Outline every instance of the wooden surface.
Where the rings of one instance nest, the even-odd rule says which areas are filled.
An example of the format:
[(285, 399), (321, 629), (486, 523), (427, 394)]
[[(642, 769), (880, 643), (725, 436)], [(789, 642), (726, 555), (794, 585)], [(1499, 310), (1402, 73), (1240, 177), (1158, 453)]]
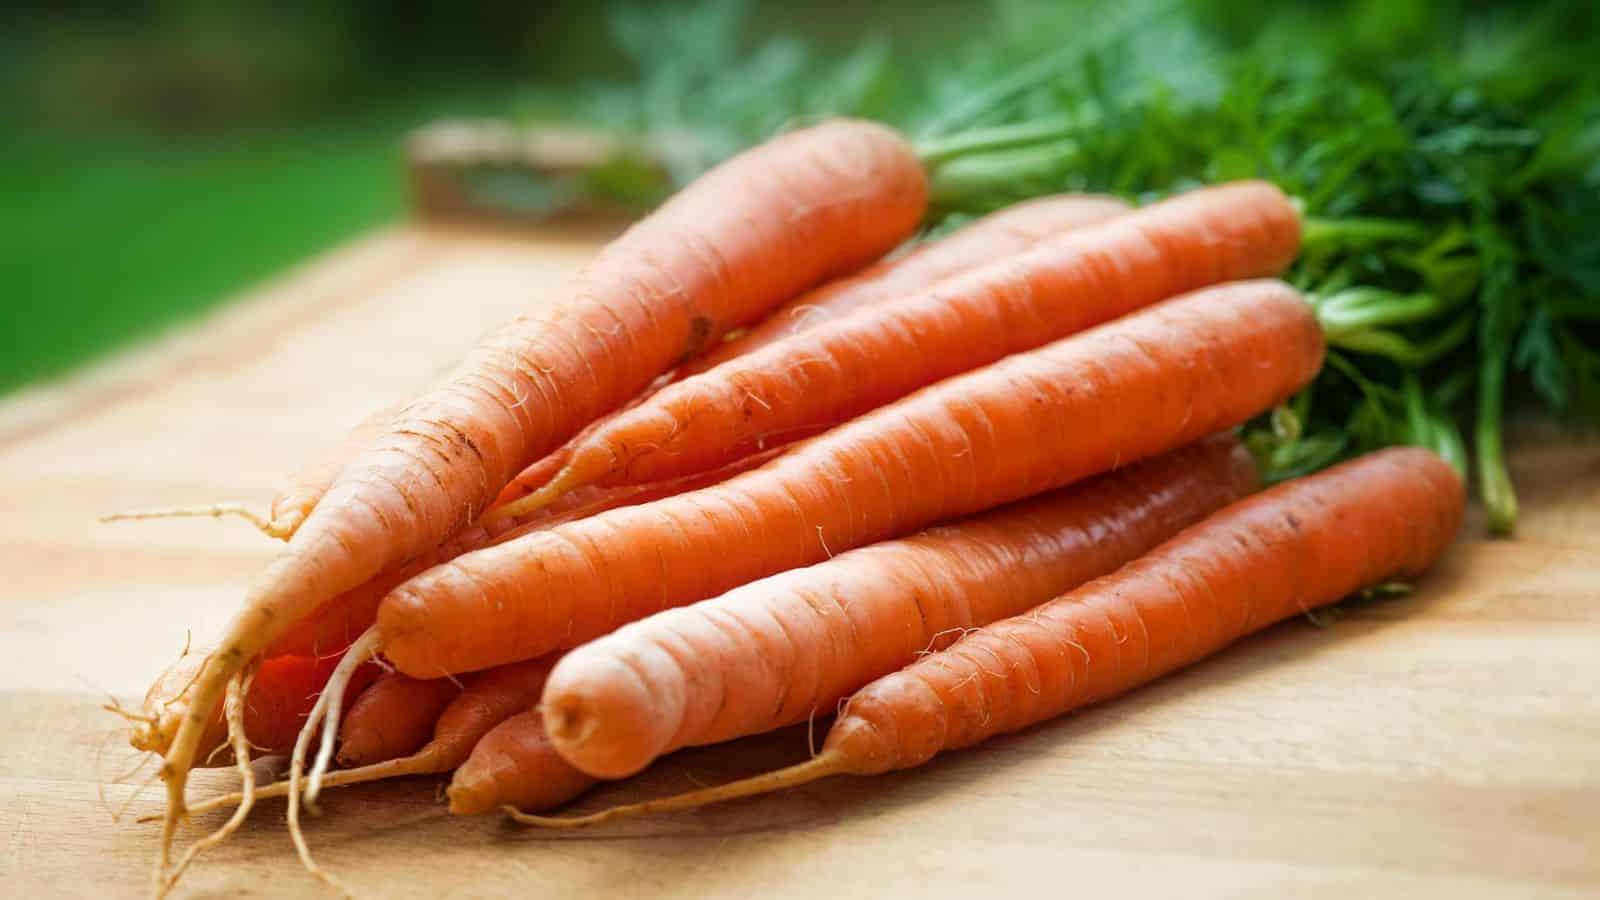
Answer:
[[(1296, 620), (1126, 699), (910, 772), (871, 780), (837, 779), (760, 802), (561, 837), (517, 831), (492, 818), (458, 821), (443, 815), (432, 779), (333, 792), (308, 834), (322, 861), (365, 896), (771, 897), (1218, 896), (1597, 897), (1600, 883), (1600, 450), (1540, 440), (1513, 454), (1526, 520), (1515, 542), (1464, 541), (1412, 597), (1365, 609), (1323, 631)], [(135, 897), (143, 891), (156, 831), (132, 818), (160, 810), (159, 790), (135, 791), (147, 771), (116, 781), (136, 761), (102, 703), (108, 695), (134, 699), (184, 645), (186, 627), (203, 637), (217, 629), (273, 546), (238, 522), (192, 521), (96, 526), (99, 512), (222, 498), (264, 505), (278, 476), (373, 407), (420, 389), (491, 324), (553, 292), (594, 247), (594, 235), (554, 234), (538, 241), (395, 229), (354, 243), (266, 287), (206, 325), (71, 383), (0, 405), (0, 705), (10, 726), (0, 738), (0, 891), (11, 897)], [(208, 856), (185, 881), (180, 896), (328, 896), (294, 864), (279, 803), (264, 803), (239, 838)], [(675, 756), (638, 780), (591, 794), (585, 808), (748, 773), (804, 756), (804, 729)], [(192, 789), (204, 794), (231, 781), (209, 772)]]

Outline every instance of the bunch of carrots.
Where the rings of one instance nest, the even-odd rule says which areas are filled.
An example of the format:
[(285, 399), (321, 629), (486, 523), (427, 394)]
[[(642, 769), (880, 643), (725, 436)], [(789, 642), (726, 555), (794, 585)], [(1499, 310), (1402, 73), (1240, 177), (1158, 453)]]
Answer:
[[(432, 391), (363, 423), (333, 454), (292, 478), (261, 527), (285, 541), (212, 651), (187, 657), (154, 684), (136, 721), (134, 746), (163, 755), (168, 796), (154, 885), (164, 894), (198, 854), (238, 829), (257, 798), (283, 795), (301, 861), (320, 876), (298, 823), (325, 788), (408, 774), (450, 773), (449, 810), (464, 815), (511, 808), (519, 820), (553, 827), (714, 802), (834, 775), (884, 773), (1112, 697), (1208, 655), (1243, 635), (1390, 579), (1418, 576), (1459, 530), (1465, 500), (1458, 473), (1427, 449), (1393, 448), (1266, 489), (1235, 427), (1286, 402), (1315, 377), (1325, 352), (1316, 304), (1276, 279), (1298, 254), (1302, 222), (1290, 197), (1260, 181), (1208, 187), (1136, 208), (1105, 196), (1059, 195), (1022, 203), (901, 253), (926, 215), (929, 176), (916, 148), (888, 127), (841, 119), (785, 134), (714, 169), (605, 248), (569, 294), (542, 302), (489, 338)], [(542, 817), (601, 780), (632, 776), (666, 753), (834, 714), (823, 749), (806, 764), (753, 779), (583, 817)], [(184, 786), (194, 766), (237, 765), (240, 792), (191, 803)], [(176, 827), (193, 811), (233, 807), (222, 827), (175, 856)], [(250, 752), (290, 756), (284, 782), (256, 785)]]

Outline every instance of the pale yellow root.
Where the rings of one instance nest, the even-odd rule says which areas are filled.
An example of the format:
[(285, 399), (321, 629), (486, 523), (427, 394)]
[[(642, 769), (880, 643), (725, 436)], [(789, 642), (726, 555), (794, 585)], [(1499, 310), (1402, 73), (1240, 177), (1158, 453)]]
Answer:
[(487, 511), (481, 518), (480, 523), (486, 525), (505, 520), (518, 518), (537, 511), (558, 500), (573, 489), (583, 486), (584, 482), (570, 464), (561, 469), (549, 482), (523, 497)]
[[(405, 776), (437, 774), (442, 771), (437, 755), (426, 748), (411, 756), (372, 764), (352, 769), (331, 771), (322, 779), (321, 787), (328, 788), (352, 785)], [(212, 797), (189, 806), (190, 814), (197, 814), (242, 803), (245, 797), (240, 791)], [(286, 779), (256, 788), (254, 795), (257, 800), (287, 796), (292, 783)], [(158, 816), (147, 816), (136, 821), (142, 823), (155, 821)]]
[[(287, 792), (288, 804), (287, 814), (289, 831), (298, 856), (307, 871), (344, 896), (351, 896), (351, 892), (346, 886), (317, 864), (311, 854), (300, 823), (301, 785), (311, 737), (326, 720), (329, 726), (322, 728), (322, 745), (319, 749), (316, 766), (324, 772), (332, 756), (337, 734), (338, 714), (346, 687), (355, 670), (375, 653), (381, 638), (376, 628), (371, 628), (350, 646), (319, 696), (297, 738), (291, 758)], [(305, 801), (306, 808), (315, 813), (315, 791), (311, 788), (319, 786), (322, 773), (313, 769), (313, 784), (307, 787)]]
[[(314, 730), (308, 720), (308, 725), (300, 734), (292, 755), (289, 779), (287, 816), (290, 835), (298, 857), (306, 870), (320, 880), (345, 896), (351, 896), (350, 890), (316, 863), (309, 850), (299, 819), (301, 780), (310, 737)], [(311, 715), (315, 718), (324, 707), (322, 701), (329, 695), (324, 691)]]
[(198, 673), (186, 691), (174, 732), (164, 755), (159, 775), (166, 783), (167, 802), (154, 868), (154, 886), (164, 884), (171, 860), (178, 825), (188, 818), (186, 789), (190, 772), (194, 765), (199, 743), (209, 724), (210, 712), (223, 698), (228, 680), (248, 665), (259, 652), (260, 647), (239, 636), (262, 632), (264, 621), (270, 620), (275, 610), (271, 608), (252, 608), (248, 603), (230, 627), (230, 635), (219, 648), (206, 656)]
[(618, 806), (587, 815), (560, 817), (528, 814), (509, 806), (502, 808), (510, 818), (522, 824), (559, 829), (589, 827), (609, 821), (692, 809), (740, 798), (773, 792), (805, 784), (848, 771), (841, 758), (824, 753), (800, 764), (725, 784), (663, 798)]
[[(321, 696), (329, 698), (323, 722), (322, 738), (304, 796), (307, 809), (315, 814), (317, 810), (316, 803), (324, 780), (331, 765), (338, 736), (345, 690), (356, 671), (363, 663), (376, 656), (381, 637), (376, 628), (370, 628), (351, 645), (330, 677)], [(312, 727), (308, 720), (307, 727)]]
[[(114, 696), (103, 708), (124, 718), (135, 726), (129, 740), (134, 748), (160, 755), (164, 753), (173, 735), (169, 731), (175, 732), (176, 726), (163, 718), (173, 705), (180, 702), (197, 681), (204, 666), (194, 671), (183, 687), (162, 701), (157, 711), (146, 713), (133, 713), (122, 707), (120, 702)], [(174, 664), (180, 662), (190, 654), (192, 646), (192, 633), (186, 630), (185, 644)]]
[(179, 859), (162, 885), (157, 888), (156, 897), (162, 897), (174, 887), (185, 871), (201, 853), (225, 841), (240, 828), (250, 812), (256, 797), (254, 772), (250, 763), (251, 746), (245, 733), (243, 721), (243, 699), (247, 694), (256, 668), (253, 663), (242, 673), (230, 679), (224, 704), (224, 709), (229, 741), (235, 755), (235, 765), (241, 777), (240, 801), (233, 815), (215, 831), (191, 845)]
[(244, 519), (267, 536), (280, 540), (287, 540), (291, 537), (298, 522), (280, 522), (265, 518), (236, 501), (186, 507), (177, 507), (129, 511), (102, 515), (98, 521), (102, 523), (125, 521), (141, 521), (158, 519), (235, 516)]

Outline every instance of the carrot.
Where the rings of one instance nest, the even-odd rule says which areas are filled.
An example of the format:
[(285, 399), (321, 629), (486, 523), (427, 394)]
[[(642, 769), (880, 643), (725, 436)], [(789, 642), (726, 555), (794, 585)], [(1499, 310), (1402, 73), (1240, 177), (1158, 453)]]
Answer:
[[(322, 787), (344, 786), (403, 776), (434, 774), (448, 771), (464, 764), (475, 746), (497, 725), (535, 706), (555, 659), (547, 658), (501, 666), (469, 677), (465, 686), (431, 723), (433, 739), (409, 756), (370, 762), (360, 767), (331, 772), (322, 781)], [(191, 811), (195, 813), (246, 802), (243, 791), (210, 798), (193, 805)], [(396, 693), (383, 696), (384, 713), (393, 720), (420, 721), (415, 711), (395, 706)], [(283, 780), (254, 791), (255, 799), (288, 795), (291, 781)]]
[(192, 688), (160, 774), (167, 781), (168, 807), (157, 862), (157, 883), (163, 883), (177, 823), (185, 814), (184, 788), (207, 717), (230, 679), (295, 622), (322, 604), (406, 560), (428, 551), (474, 520), (517, 471), (566, 440), (598, 415), (622, 403), (676, 362), (816, 283), (880, 256), (914, 230), (926, 206), (927, 179), (911, 145), (893, 130), (867, 122), (836, 121), (782, 136), (713, 169), (606, 248), (586, 272), (574, 297), (523, 316), (482, 344), (442, 385), (402, 409), (382, 436), (347, 465), (257, 582)]
[(393, 671), (384, 674), (357, 696), (341, 724), (337, 759), (342, 766), (359, 766), (406, 756), (417, 752), (429, 741), (439, 716), (462, 692), (462, 684), (449, 679), (417, 680)]
[(709, 370), (729, 360), (863, 308), (921, 291), (944, 279), (1005, 258), (1070, 230), (1103, 222), (1130, 211), (1127, 203), (1105, 195), (1061, 194), (1018, 203), (976, 220), (944, 238), (921, 246), (897, 258), (883, 260), (847, 278), (840, 279), (802, 295), (777, 308), (761, 322), (679, 367), (673, 374), (673, 380), (681, 380)]
[[(513, 474), (646, 385), (677, 360), (819, 281), (872, 259), (903, 239), (920, 219), (926, 202), (926, 178), (910, 144), (889, 129), (863, 122), (834, 122), (782, 137), (715, 168), (607, 248), (587, 273), (575, 298), (522, 318), (486, 342), (441, 386), (404, 409), (381, 438), (347, 465), (252, 590), (190, 692), (160, 773), (167, 783), (168, 805), (156, 868), (157, 884), (165, 884), (177, 822), (185, 815), (184, 789), (207, 715), (229, 681), (293, 623), (332, 598), (441, 543), (476, 518)], [(309, 866), (309, 855), (297, 833), (297, 848)]]
[[(278, 656), (261, 661), (242, 700), (242, 723), (246, 740), (264, 754), (287, 754), (314, 703), (339, 661), (339, 657)], [(141, 723), (133, 739), (138, 749), (159, 753), (167, 749), (156, 742), (171, 730), (159, 727), (160, 718), (173, 715), (172, 706), (198, 674), (204, 658), (204, 653), (188, 653), (160, 676), (146, 695)], [(233, 761), (226, 748), (227, 730), (221, 703), (213, 711), (196, 752), (202, 765), (232, 765)], [(376, 677), (380, 669), (372, 665), (359, 668), (357, 676), (345, 689), (351, 697), (364, 690)]]
[[(754, 453), (711, 470), (652, 482), (613, 486), (590, 486), (572, 491), (553, 503), (515, 518), (517, 525), (515, 536), (519, 537), (538, 529), (545, 529), (592, 516), (612, 509), (636, 505), (718, 484), (740, 474), (758, 468), (794, 447), (796, 443), (784, 443)], [(486, 521), (484, 527), (495, 529), (501, 519)], [(508, 533), (493, 541), (497, 544), (514, 536)]]
[(931, 524), (1037, 494), (1185, 444), (1235, 425), (1285, 399), (1314, 376), (1323, 356), (1321, 334), (1310, 307), (1298, 293), (1280, 282), (1259, 281), (1204, 290), (945, 382), (837, 428), (758, 469), (709, 488), (605, 513), (469, 553), (414, 577), (384, 598), (367, 650), (381, 650), (396, 668), (417, 678), (468, 671), (576, 646), (653, 612), (715, 596), (736, 586)]
[(527, 711), (511, 717), (491, 730), (478, 742), (467, 759), (454, 774), (447, 792), (450, 813), (457, 815), (474, 815), (486, 813), (507, 805), (523, 809), (550, 809), (567, 803), (596, 783), (596, 779), (575, 768), (557, 752), (545, 731), (542, 716), (537, 711)]
[(713, 466), (742, 455), (762, 441), (835, 425), (938, 380), (1044, 344), (1172, 296), (1215, 283), (1281, 273), (1298, 251), (1300, 225), (1293, 204), (1275, 187), (1258, 181), (1199, 190), (1046, 241), (1029, 250), (940, 283), (933, 287), (764, 347), (695, 377), (668, 386), (596, 429), (572, 448), (567, 464), (542, 488), (494, 515), (517, 515), (579, 485), (660, 479)]
[(1444, 551), (1461, 524), (1465, 497), (1460, 479), (1449, 465), (1426, 449), (1404, 448), (1381, 451), (1303, 479), (1287, 482), (1215, 514), (1132, 563), (1025, 614), (981, 628), (952, 645), (866, 687), (851, 698), (816, 757), (795, 767), (688, 794), (567, 819), (518, 816), (524, 822), (558, 826), (591, 825), (614, 817), (687, 808), (786, 788), (836, 774), (871, 775), (920, 765), (940, 752), (976, 744), (992, 736), (1029, 727), (1089, 704), (1106, 700), (1208, 656), (1243, 636), (1392, 577), (1418, 577)]
[(1257, 474), (1249, 453), (1231, 435), (1207, 441), (1063, 489), (908, 538), (862, 547), (824, 562), (752, 582), (714, 599), (648, 617), (570, 652), (554, 670), (541, 701), (547, 727), (561, 755), (589, 775), (626, 778), (669, 751), (771, 730), (831, 711), (839, 699), (974, 627), (1026, 610), (1094, 577), (1109, 573), (1201, 518), (1256, 488)]
[(1127, 211), (1129, 206), (1115, 198), (1101, 195), (1063, 194), (1018, 203), (975, 221), (947, 237), (925, 245), (901, 257), (879, 262), (847, 278), (839, 279), (789, 301), (746, 331), (729, 333), (717, 347), (684, 363), (624, 408), (596, 421), (570, 442), (520, 473), (500, 494), (493, 507), (509, 504), (543, 487), (560, 471), (575, 446), (610, 418), (643, 402), (657, 388), (713, 368), (721, 363), (853, 311), (923, 289), (940, 280), (1021, 251), (1059, 233), (1109, 219)]
[(297, 623), (269, 647), (268, 655), (292, 654), (321, 655), (343, 649), (376, 621), (378, 605), (388, 592), (426, 569), (454, 558), (461, 553), (574, 521), (614, 508), (643, 503), (717, 483), (761, 465), (789, 449), (785, 446), (765, 451), (712, 471), (657, 483), (606, 488), (598, 487), (576, 490), (556, 503), (517, 518), (491, 521), (470, 529), (434, 552), (380, 576), (333, 599)]

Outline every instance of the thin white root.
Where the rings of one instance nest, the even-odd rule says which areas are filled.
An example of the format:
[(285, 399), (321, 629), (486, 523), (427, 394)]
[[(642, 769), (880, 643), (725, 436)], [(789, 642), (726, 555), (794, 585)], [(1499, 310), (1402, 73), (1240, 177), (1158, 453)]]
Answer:
[(122, 718), (129, 723), (149, 726), (155, 724), (157, 720), (155, 716), (143, 713), (134, 712), (123, 706), (119, 700), (114, 698), (103, 704), (101, 708)]
[[(126, 800), (116, 808), (112, 807), (105, 793), (107, 782), (104, 776), (104, 753), (109, 742), (116, 737), (116, 731), (108, 731), (97, 746), (94, 765), (98, 805), (110, 815), (113, 823), (120, 823), (121, 819), (145, 787), (155, 778), (154, 774), (134, 790)], [(142, 754), (138, 762), (130, 769), (110, 781), (111, 784), (121, 784), (136, 776), (149, 762), (151, 758), (150, 754)]]
[(510, 818), (519, 823), (554, 829), (564, 829), (594, 826), (608, 821), (697, 808), (740, 798), (773, 792), (805, 784), (848, 771), (840, 758), (825, 753), (800, 764), (724, 784), (658, 799), (613, 807), (589, 815), (560, 817), (532, 815), (507, 805), (502, 809)]
[[(405, 776), (437, 774), (442, 770), (437, 755), (425, 748), (414, 755), (351, 769), (330, 771), (322, 781), (322, 787), (329, 788), (352, 785)], [(244, 798), (240, 791), (212, 797), (190, 805), (190, 814), (197, 814), (242, 803)], [(288, 796), (291, 784), (290, 780), (281, 780), (257, 788), (254, 793), (256, 800)], [(147, 816), (136, 821), (142, 823), (153, 821), (159, 817)]]
[(342, 716), (342, 705), (347, 686), (358, 668), (369, 659), (375, 657), (381, 637), (374, 627), (364, 633), (346, 652), (323, 689), (322, 697), (329, 698), (323, 723), (321, 742), (314, 765), (311, 771), (304, 797), (306, 808), (314, 814), (318, 812), (316, 804), (325, 778), (332, 762)]
[(226, 840), (240, 828), (249, 814), (256, 798), (255, 775), (250, 763), (250, 745), (244, 729), (244, 698), (254, 677), (256, 665), (252, 664), (242, 673), (233, 677), (229, 682), (224, 704), (224, 710), (229, 742), (235, 756), (235, 765), (241, 776), (240, 801), (233, 815), (215, 831), (191, 845), (174, 866), (157, 896), (162, 896), (174, 887), (185, 871), (200, 854)]
[[(367, 658), (373, 655), (380, 638), (376, 628), (371, 628), (352, 644), (320, 694), (297, 738), (291, 757), (287, 794), (288, 801), (287, 814), (289, 831), (299, 859), (307, 871), (344, 896), (352, 896), (349, 888), (317, 864), (310, 851), (300, 822), (301, 788), (311, 736), (317, 733), (324, 720), (329, 718), (330, 706), (335, 708), (331, 729), (324, 729), (323, 746), (319, 748), (318, 761), (320, 765), (324, 754), (331, 759), (333, 742), (337, 728), (337, 704), (342, 704), (342, 695), (354, 670)], [(314, 811), (312, 798), (308, 796), (306, 806)]]
[(132, 806), (159, 777), (159, 772), (157, 771), (149, 774), (144, 780), (140, 782), (134, 790), (112, 813), (113, 823), (119, 823)]
[(213, 504), (185, 507), (176, 507), (129, 511), (102, 515), (98, 522), (107, 523), (123, 521), (139, 521), (174, 518), (194, 518), (198, 517), (217, 518), (232, 516), (244, 519), (268, 537), (285, 541), (292, 535), (294, 528), (292, 523), (281, 523), (265, 518), (238, 502), (223, 502)]

